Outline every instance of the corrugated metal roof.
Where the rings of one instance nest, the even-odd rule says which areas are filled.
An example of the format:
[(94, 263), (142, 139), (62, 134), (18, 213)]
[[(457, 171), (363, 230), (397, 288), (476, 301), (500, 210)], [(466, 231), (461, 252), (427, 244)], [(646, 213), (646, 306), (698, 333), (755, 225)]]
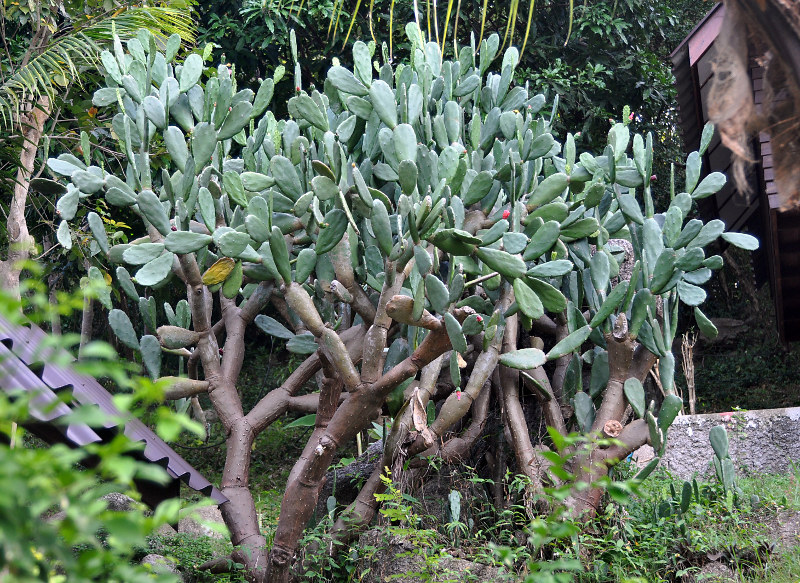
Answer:
[[(145, 444), (141, 454), (145, 460), (160, 464), (174, 480), (181, 480), (190, 487), (212, 498), (220, 505), (228, 499), (193, 467), (138, 419), (122, 414), (113, 403), (112, 395), (93, 378), (76, 372), (67, 366), (61, 366), (58, 362), (69, 362), (68, 355), (51, 347), (47, 341), (48, 335), (34, 325), (17, 326), (0, 316), (0, 389), (9, 391), (21, 389), (33, 394), (30, 413), (35, 421), (30, 427), (35, 433), (38, 425), (47, 427), (44, 438), (49, 441), (56, 439), (73, 447), (106, 440), (118, 432), (120, 428), (119, 418), (125, 419), (122, 430), (132, 441)], [(62, 402), (57, 393), (64, 390), (70, 390), (72, 402), (79, 405), (95, 405), (109, 417), (102, 427), (93, 429), (84, 424), (75, 423), (65, 426), (57, 421), (71, 411), (69, 404)]]

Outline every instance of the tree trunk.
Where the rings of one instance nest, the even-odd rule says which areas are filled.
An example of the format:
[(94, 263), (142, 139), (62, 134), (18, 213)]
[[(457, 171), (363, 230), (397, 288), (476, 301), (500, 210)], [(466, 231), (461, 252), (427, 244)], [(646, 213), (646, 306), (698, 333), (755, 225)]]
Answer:
[(28, 259), (35, 242), (29, 233), (25, 216), (25, 211), (30, 182), (34, 169), (38, 147), (46, 120), (48, 119), (51, 105), (49, 99), (43, 95), (20, 120), (22, 131), (23, 145), (20, 155), (20, 165), (17, 172), (7, 222), (8, 244), (8, 253), (5, 261), (0, 261), (0, 287), (17, 299), (21, 299), (19, 288), (21, 269), (20, 263)]
[[(609, 363), (609, 379), (601, 405), (597, 411), (591, 432), (594, 436), (603, 437), (602, 433), (608, 422), (621, 422), (626, 406), (624, 391), (624, 381), (630, 378), (636, 378), (643, 382), (656, 360), (655, 356), (633, 340), (629, 335), (625, 315), (621, 314), (612, 333), (606, 334)], [(580, 455), (575, 458), (574, 465), (577, 469), (575, 483), (591, 484), (608, 473), (609, 468), (648, 441), (649, 433), (646, 422), (640, 419), (627, 424), (616, 439), (623, 444), (604, 448), (594, 445), (589, 455)], [(573, 516), (593, 515), (598, 509), (604, 490), (596, 487), (590, 487), (584, 490), (575, 492), (566, 500), (566, 504)]]
[(94, 317), (94, 300), (88, 295), (84, 295), (83, 302), (80, 336), (78, 355), (78, 360), (82, 359), (85, 346), (91, 341)]
[[(52, 272), (48, 278), (48, 284), (49, 292), (48, 290), (50, 304), (54, 306), (58, 305), (58, 295), (56, 287), (57, 287), (59, 276)], [(56, 310), (52, 310), (50, 315), (51, 319), (51, 332), (56, 335), (60, 336), (62, 332), (61, 325), (61, 318), (59, 312)]]

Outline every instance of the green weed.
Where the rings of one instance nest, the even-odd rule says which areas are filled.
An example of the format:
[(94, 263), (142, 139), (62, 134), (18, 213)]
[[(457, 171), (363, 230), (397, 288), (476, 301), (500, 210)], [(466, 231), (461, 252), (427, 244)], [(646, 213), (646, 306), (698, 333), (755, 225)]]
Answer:
[(198, 583), (226, 583), (240, 583), (245, 581), (242, 572), (237, 570), (235, 565), (231, 565), (234, 569), (231, 573), (222, 575), (212, 575), (197, 568), (201, 565), (212, 558), (231, 554), (232, 547), (229, 542), (208, 537), (200, 537), (187, 534), (179, 533), (172, 535), (157, 535), (149, 537), (146, 552), (159, 554), (175, 560), (186, 579)]

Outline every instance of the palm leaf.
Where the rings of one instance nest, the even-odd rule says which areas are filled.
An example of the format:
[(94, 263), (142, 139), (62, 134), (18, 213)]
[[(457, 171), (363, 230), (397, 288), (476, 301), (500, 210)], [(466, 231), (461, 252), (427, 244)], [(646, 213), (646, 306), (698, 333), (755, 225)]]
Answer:
[[(377, 40), (374, 33), (373, 26), (373, 21), (372, 16), (374, 4), (374, 0), (370, 0), (370, 2), (368, 14), (369, 28), (372, 39), (377, 45)], [(392, 0), (392, 8), (393, 6), (394, 0)], [(391, 38), (391, 33), (390, 36)]]
[(80, 72), (88, 67), (96, 67), (101, 49), (113, 39), (114, 31), (122, 39), (131, 38), (140, 28), (146, 28), (162, 39), (176, 32), (188, 43), (195, 39), (191, 20), (184, 12), (167, 8), (146, 8), (138, 7), (129, 9), (117, 15), (100, 18), (79, 28), (73, 29), (55, 38), (38, 54), (32, 57), (25, 65), (18, 68), (0, 85), (0, 126), (9, 126), (19, 119), (24, 108), (45, 96), (52, 101), (59, 89), (59, 85), (71, 82), (80, 82)]
[(479, 47), (484, 37), (486, 18), (488, 11), (488, 0), (484, 0), (481, 12), (481, 25), (479, 37), (478, 42)]
[[(391, 0), (390, 7), (389, 30), (389, 51), (390, 59), (393, 58), (393, 13), (395, 4), (395, 0)], [(371, 12), (370, 14), (370, 20), (371, 18)], [(370, 26), (371, 30), (372, 28), (371, 24)]]
[(459, 51), (458, 48), (458, 25), (460, 17), (461, 4), (461, 0), (458, 0), (456, 10), (454, 21), (453, 39), (454, 49), (454, 54), (455, 58), (458, 58)]
[(158, 37), (165, 39), (172, 34), (178, 34), (185, 42), (190, 43), (194, 42), (195, 34), (195, 28), (190, 14), (183, 10), (161, 7), (136, 7), (128, 9), (117, 15), (104, 18), (80, 29), (85, 34), (97, 42), (105, 42), (113, 40), (112, 21), (119, 38), (134, 36), (139, 29), (146, 28)]
[(519, 0), (511, 0), (509, 10), (509, 16), (507, 20), (505, 32), (502, 44), (503, 49), (506, 45), (506, 43), (509, 39), (509, 31), (511, 34), (511, 42), (513, 42), (514, 27), (516, 23), (516, 18)]
[[(335, 40), (336, 32), (338, 29), (340, 17), (343, 9), (344, 0), (334, 0), (334, 5), (333, 10), (329, 24), (328, 31), (328, 36), (330, 37), (331, 30), (333, 30)], [(352, 19), (355, 20), (355, 15)]]
[(453, 4), (453, 0), (448, 0), (448, 5), (446, 11), (445, 23), (441, 45), (440, 50), (443, 57), (445, 53), (445, 47), (447, 35)]
[[(425, 0), (425, 16), (427, 23), (427, 38), (438, 42), (444, 54), (447, 33), (452, 14), (453, 0), (448, 0), (445, 16), (443, 38), (439, 37), (438, 0)], [(514, 42), (516, 30), (516, 21), (519, 14), (520, 0), (508, 0), (508, 15), (503, 38), (503, 47)], [(333, 30), (334, 39), (346, 0), (334, 0), (334, 6), (328, 28), (328, 37)], [(528, 41), (534, 15), (535, 0), (530, 0), (521, 53), (523, 53)], [(488, 0), (482, 0), (480, 30), (478, 41), (479, 46), (484, 37), (487, 15), (490, 9)], [(346, 46), (351, 31), (356, 20), (361, 0), (355, 0), (355, 9), (351, 16), (351, 20), (344, 43)], [(569, 20), (565, 44), (566, 45), (571, 35), (573, 23), (574, 0), (569, 0)], [(390, 56), (392, 45), (393, 16), (395, 0), (391, 0), (390, 4), (389, 25), (389, 33)], [(370, 0), (369, 19), (370, 33), (375, 41), (372, 19), (373, 15), (372, 8), (375, 0)], [(460, 7), (459, 0), (456, 9), (453, 35), (456, 36)], [(419, 25), (419, 14), (417, 8), (417, 0), (414, 0), (414, 9), (415, 19)], [(458, 41), (454, 37), (454, 43)]]
[(565, 41), (563, 46), (566, 46), (568, 42), (571, 35), (573, 25), (574, 7), (574, 0), (569, 0), (569, 20), (568, 29)]
[(528, 40), (532, 21), (535, 4), (535, 0), (531, 0), (529, 7), (529, 11), (525, 34), (521, 50), (520, 51), (520, 58), (524, 53)]
[(347, 33), (343, 43), (343, 47), (346, 46), (348, 40), (352, 30), (354, 24), (355, 24), (359, 9), (361, 4), (361, 0), (356, 0), (355, 10), (354, 10), (350, 25), (347, 31)]

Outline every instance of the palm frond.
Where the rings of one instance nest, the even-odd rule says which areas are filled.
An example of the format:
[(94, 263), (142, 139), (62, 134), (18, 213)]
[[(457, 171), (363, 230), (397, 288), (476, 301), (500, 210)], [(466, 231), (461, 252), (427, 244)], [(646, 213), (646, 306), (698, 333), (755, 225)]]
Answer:
[[(431, 39), (431, 10), (430, 1), (432, 0), (426, 0), (426, 7), (427, 29), (427, 38)], [(484, 0), (487, 1), (489, 0)]]
[(393, 17), (395, 2), (395, 0), (391, 0), (390, 6), (389, 29), (389, 51), (390, 59), (393, 59), (393, 23), (394, 17)]
[(329, 24), (328, 31), (328, 37), (330, 37), (331, 29), (335, 33), (333, 38), (335, 41), (336, 32), (338, 29), (339, 21), (341, 14), (343, 8), (344, 0), (334, 0), (334, 5), (333, 10)]
[(532, 22), (535, 5), (535, 0), (531, 0), (529, 7), (529, 11), (525, 34), (521, 50), (520, 51), (520, 58), (524, 53), (528, 40)]
[(483, 40), (487, 13), (488, 4), (488, 0), (484, 0), (481, 12), (481, 22), (480, 33), (478, 41), (478, 45), (480, 46)]
[(448, 0), (448, 5), (446, 10), (446, 14), (445, 23), (440, 49), (442, 56), (444, 56), (445, 52), (445, 47), (447, 35), (453, 4), (453, 0)]
[(190, 14), (185, 11), (163, 7), (136, 7), (130, 8), (119, 14), (98, 20), (82, 27), (79, 30), (97, 42), (103, 42), (113, 40), (112, 21), (117, 34), (122, 38), (134, 36), (139, 29), (145, 28), (155, 35), (164, 39), (172, 34), (178, 34), (185, 43), (193, 43), (195, 39), (195, 29)]
[(0, 87), (0, 122), (5, 126), (12, 125), (13, 120), (20, 118), (24, 106), (29, 106), (43, 96), (47, 96), (51, 101), (54, 96), (58, 79), (77, 79), (80, 68), (97, 55), (98, 49), (97, 45), (82, 33), (76, 33), (56, 39), (41, 53), (35, 56), (25, 65), (17, 69)]
[[(449, 0), (445, 12), (444, 29), (440, 39), (439, 22), (439, 11), (438, 0), (425, 0), (425, 18), (427, 26), (427, 38), (437, 42), (444, 53), (450, 20), (454, 16), (453, 34), (454, 46), (457, 53), (457, 29), (460, 12), (461, 0), (457, 0), (455, 14), (453, 15), (453, 0)], [(521, 0), (508, 0), (508, 14), (503, 35), (502, 49), (515, 42), (517, 19), (519, 15)], [(333, 0), (334, 6), (328, 28), (328, 37), (333, 29), (335, 37), (346, 0)], [(535, 0), (530, 0), (528, 7), (528, 12), (521, 53), (525, 50), (529, 38), (535, 11)], [(484, 38), (487, 17), (490, 9), (489, 0), (483, 0), (480, 12), (480, 31), (478, 39), (478, 46)], [(392, 52), (394, 10), (395, 0), (391, 0), (389, 12), (389, 38), (390, 56)], [(349, 39), (350, 33), (357, 18), (361, 0), (355, 0), (355, 7), (344, 43), (346, 45)], [(571, 36), (574, 12), (574, 0), (569, 0), (569, 20), (565, 46)], [(370, 6), (368, 14), (371, 37), (376, 41), (372, 21), (374, 0), (370, 0)], [(420, 17), (417, 8), (417, 0), (414, 0), (414, 10), (415, 20), (422, 31), (419, 21)]]
[(458, 44), (458, 24), (460, 19), (461, 1), (462, 0), (458, 0), (456, 10), (454, 21), (453, 35), (454, 53), (454, 57), (458, 58), (459, 53)]
[(350, 25), (343, 43), (343, 47), (346, 46), (353, 27), (356, 21), (359, 9), (361, 4), (361, 0), (356, 0), (356, 3)]
[(112, 41), (114, 32), (123, 40), (134, 36), (139, 29), (146, 28), (162, 39), (174, 33), (178, 33), (185, 42), (194, 42), (194, 32), (191, 19), (183, 12), (174, 9), (154, 7), (137, 7), (126, 10), (118, 15), (105, 17), (55, 37), (39, 54), (33, 56), (25, 65), (18, 68), (0, 85), (0, 127), (13, 125), (19, 119), (24, 109), (45, 96), (52, 101), (60, 87), (70, 82), (79, 81), (80, 72), (88, 67), (96, 67), (100, 51), (108, 43)]
[[(378, 43), (376, 38), (373, 27), (373, 18), (372, 18), (374, 3), (375, 0), (370, 0), (369, 10), (368, 11), (368, 15), (369, 29), (371, 37), (373, 41), (377, 45)], [(392, 0), (392, 6), (389, 11), (393, 8), (394, 0)]]
[(574, 7), (574, 0), (569, 0), (569, 21), (567, 33), (565, 41), (563, 46), (566, 46), (568, 42), (571, 35), (573, 25)]
[[(512, 42), (513, 42), (513, 29), (516, 22), (516, 16), (519, 0), (511, 0), (509, 8), (509, 15), (507, 20), (505, 32), (501, 46), (501, 54), (506, 45), (507, 41)], [(511, 40), (509, 41), (509, 33), (511, 33)]]

